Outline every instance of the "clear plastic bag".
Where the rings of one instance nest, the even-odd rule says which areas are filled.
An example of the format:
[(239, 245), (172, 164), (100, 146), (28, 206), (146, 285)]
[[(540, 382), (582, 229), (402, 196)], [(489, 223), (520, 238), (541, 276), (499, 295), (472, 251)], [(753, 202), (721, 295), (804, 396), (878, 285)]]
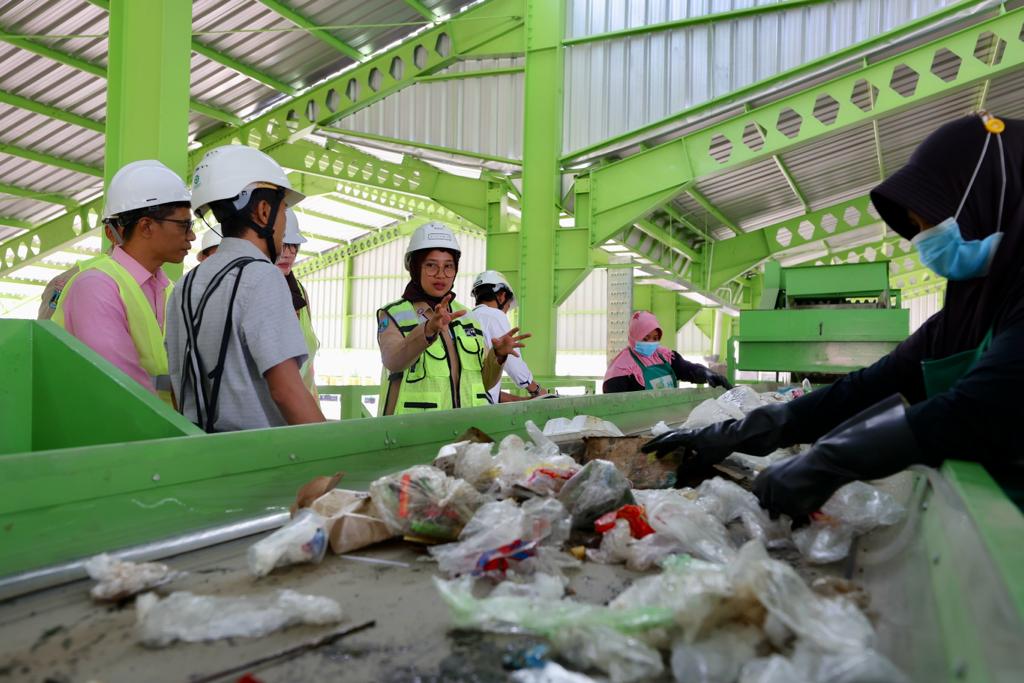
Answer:
[(383, 520), (394, 533), (421, 537), (432, 540), (454, 541), (475, 512), (486, 499), (465, 480), (449, 477), (436, 468), (429, 466), (416, 466), (407, 470), (382, 477), (370, 484), (370, 494), (378, 517)]
[(870, 648), (839, 653), (823, 652), (802, 642), (798, 642), (791, 660), (798, 674), (811, 683), (909, 683), (909, 679), (886, 658), (875, 650)]
[(454, 461), (454, 476), (465, 480), (480, 492), (486, 492), (491, 488), (497, 475), (497, 470), (492, 453), (492, 443), (468, 443), (459, 449)]
[(140, 563), (125, 561), (104, 553), (93, 557), (84, 563), (84, 568), (91, 578), (98, 582), (90, 591), (92, 598), (98, 601), (119, 601), (140, 593), (166, 584), (184, 574), (176, 571), (164, 564), (148, 562)]
[(758, 393), (753, 390), (750, 386), (740, 384), (729, 390), (724, 393), (715, 400), (729, 412), (733, 414), (737, 411), (744, 416), (756, 409), (761, 407), (764, 403)]
[(256, 577), (264, 577), (277, 567), (302, 563), (319, 563), (323, 558), (326, 551), (328, 537), (325, 518), (307, 508), (303, 508), (284, 526), (251, 546), (248, 551), (247, 560), (250, 573)]
[(755, 657), (757, 647), (763, 637), (758, 629), (748, 626), (734, 626), (717, 630), (706, 638), (695, 642), (679, 640), (672, 646), (671, 663), (673, 676), (678, 683), (733, 683), (738, 677), (745, 663)]
[(578, 529), (590, 529), (596, 519), (605, 513), (636, 502), (632, 494), (629, 482), (613, 463), (604, 460), (593, 460), (587, 464), (565, 483), (558, 495), (558, 499), (562, 502), (572, 515), (572, 527)]
[(638, 639), (605, 626), (579, 624), (558, 631), (551, 635), (552, 644), (558, 653), (573, 666), (585, 670), (596, 669), (605, 673), (612, 683), (630, 683), (649, 680), (660, 675), (665, 670), (660, 652)]
[(787, 658), (777, 654), (766, 658), (758, 658), (750, 660), (744, 665), (739, 678), (739, 683), (812, 683), (801, 676)]
[(730, 419), (742, 419), (743, 414), (739, 409), (729, 405), (725, 405), (714, 399), (707, 399), (694, 408), (690, 413), (682, 427), (688, 429), (698, 429)]
[[(508, 497), (514, 494), (517, 488), (526, 490), (537, 495), (550, 495), (558, 491), (581, 468), (572, 458), (559, 452), (557, 446), (550, 442), (546, 445), (528, 444), (516, 435), (508, 435), (500, 444), (498, 454), (493, 460), (497, 473), (496, 479), (499, 497)], [(535, 437), (543, 444), (546, 438), (534, 427)], [(533, 425), (527, 422), (528, 429)]]
[(724, 524), (737, 520), (741, 521), (748, 539), (758, 539), (770, 548), (790, 546), (790, 526), (780, 520), (771, 520), (767, 513), (760, 505), (755, 495), (736, 484), (720, 477), (704, 480), (695, 491), (698, 496), (697, 503)]
[(333, 624), (342, 620), (341, 606), (330, 598), (302, 594), (289, 590), (282, 590), (266, 596), (236, 597), (203, 596), (185, 592), (175, 592), (163, 600), (151, 592), (140, 596), (136, 601), (138, 636), (143, 645), (155, 647), (165, 646), (175, 641), (200, 642), (232, 637), (260, 637), (282, 628), (298, 624)]
[(570, 519), (563, 505), (555, 499), (546, 497), (529, 499), (521, 507), (511, 500), (489, 503), (480, 507), (461, 533), (458, 542), (432, 547), (429, 552), (437, 561), (441, 571), (450, 577), (470, 573), (478, 575), (493, 572), (501, 574), (510, 569), (521, 571), (528, 566), (523, 561), (536, 557), (538, 548), (543, 542), (558, 546), (568, 538)]
[(596, 683), (596, 681), (588, 676), (568, 670), (555, 662), (547, 662), (543, 668), (535, 669), (521, 669), (510, 674), (510, 680), (516, 683)]
[(554, 442), (559, 443), (572, 440), (579, 440), (586, 436), (599, 436), (620, 437), (625, 436), (616, 425), (608, 421), (590, 415), (578, 415), (571, 419), (565, 418), (553, 418), (546, 423), (543, 430), (543, 434)]
[(725, 564), (735, 557), (736, 551), (729, 539), (727, 530), (723, 524), (694, 501), (689, 499), (680, 491), (668, 491), (666, 495), (644, 498), (654, 502), (645, 505), (649, 522), (658, 534), (669, 536), (679, 543), (681, 550), (701, 559)]
[(906, 511), (891, 495), (867, 483), (856, 481), (839, 488), (823, 506), (819, 514), (813, 515), (810, 525), (792, 532), (793, 542), (807, 561), (822, 564), (835, 562), (846, 557), (849, 553), (854, 537), (868, 532), (878, 527), (896, 524), (904, 518)]
[(668, 426), (665, 421), (660, 421), (652, 426), (650, 430), (652, 436), (656, 437), (673, 430), (673, 428)]

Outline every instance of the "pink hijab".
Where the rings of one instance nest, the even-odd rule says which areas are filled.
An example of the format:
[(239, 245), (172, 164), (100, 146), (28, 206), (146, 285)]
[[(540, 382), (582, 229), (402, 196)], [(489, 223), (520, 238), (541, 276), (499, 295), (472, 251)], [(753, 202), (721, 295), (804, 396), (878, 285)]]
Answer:
[[(659, 347), (651, 357), (645, 357), (635, 352), (636, 343), (656, 329), (661, 329), (660, 324), (655, 316), (647, 311), (637, 311), (632, 316), (629, 327), (629, 347), (621, 351), (612, 362), (604, 378), (605, 381), (615, 377), (632, 375), (640, 385), (645, 385), (642, 367), (666, 363), (671, 363), (672, 351), (664, 346)], [(634, 355), (639, 359), (642, 366), (636, 362)]]

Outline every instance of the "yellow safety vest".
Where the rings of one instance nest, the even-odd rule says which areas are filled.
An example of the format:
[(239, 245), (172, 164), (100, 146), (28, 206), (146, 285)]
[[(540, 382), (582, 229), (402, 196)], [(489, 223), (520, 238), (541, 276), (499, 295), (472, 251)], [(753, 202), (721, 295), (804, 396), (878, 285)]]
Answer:
[[(63, 305), (70, 289), (77, 278), (87, 270), (96, 269), (108, 275), (114, 280), (125, 308), (130, 336), (139, 355), (140, 365), (151, 377), (160, 398), (171, 404), (171, 398), (167, 356), (164, 344), (164, 332), (160, 327), (150, 304), (137, 281), (127, 270), (108, 255), (104, 254), (81, 263), (79, 272), (66, 283), (51, 319), (63, 328), (65, 324)], [(163, 303), (165, 307), (173, 286), (169, 284), (164, 291)]]
[[(405, 414), (490, 404), (482, 376), (483, 360), (487, 351), (482, 330), (473, 318), (466, 316), (453, 321), (449, 328), (458, 356), (460, 368), (459, 386), (454, 385), (448, 350), (440, 334), (410, 367), (403, 372), (390, 373), (384, 368), (379, 406), (384, 410), (393, 391), (399, 391), (393, 414)], [(405, 336), (420, 324), (419, 315), (411, 303), (403, 299), (388, 305), (378, 311), (387, 314)], [(453, 311), (466, 310), (454, 302), (450, 305)]]
[(310, 310), (311, 303), (305, 288), (296, 280), (303, 297), (308, 304), (298, 311), (298, 316), (301, 329), (306, 343), (308, 354), (307, 359), (300, 369), (303, 380), (315, 398), (319, 397), (318, 391), (315, 380), (314, 359), (320, 345), (312, 325)]

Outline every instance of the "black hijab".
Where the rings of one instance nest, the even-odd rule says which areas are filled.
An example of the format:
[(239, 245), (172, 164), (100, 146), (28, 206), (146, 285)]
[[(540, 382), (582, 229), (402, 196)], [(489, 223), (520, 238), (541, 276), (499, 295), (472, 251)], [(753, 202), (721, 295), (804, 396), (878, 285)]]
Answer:
[[(422, 275), (422, 266), (427, 256), (433, 249), (424, 249), (413, 253), (408, 268), (411, 278), (401, 297), (411, 303), (422, 302), (427, 302), (433, 307), (437, 306), (450, 293), (454, 301), (455, 296), (454, 291), (450, 290), (440, 297), (432, 296), (425, 291), (420, 282)], [(461, 253), (443, 248), (438, 251), (443, 251), (452, 255), (454, 260), (457, 273)]]
[[(912, 338), (915, 354), (922, 358), (941, 358), (979, 346), (990, 327), (998, 333), (1001, 325), (1024, 312), (1024, 120), (1004, 120), (1005, 130), (997, 136), (1002, 140), (1006, 174), (1006, 189), (1001, 218), (1003, 235), (987, 276), (965, 281), (947, 281), (944, 308), (929, 320)], [(907, 164), (871, 192), (872, 202), (885, 222), (908, 241), (919, 232), (906, 213), (909, 208), (935, 226), (955, 214), (977, 165), (988, 133), (981, 118), (974, 115), (947, 123), (928, 136), (915, 151)], [(1003, 175), (998, 139), (993, 134), (973, 185), (960, 213), (958, 223), (965, 241), (982, 239), (997, 231)]]

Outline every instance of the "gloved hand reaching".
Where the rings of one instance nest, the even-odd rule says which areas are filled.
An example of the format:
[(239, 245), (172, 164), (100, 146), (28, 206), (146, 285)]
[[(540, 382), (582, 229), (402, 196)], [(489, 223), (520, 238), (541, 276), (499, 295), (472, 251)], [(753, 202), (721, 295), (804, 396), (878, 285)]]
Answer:
[(703, 381), (713, 388), (720, 387), (730, 390), (734, 387), (725, 376), (714, 372), (707, 368), (702, 368), (704, 375)]
[(792, 418), (785, 404), (780, 403), (761, 407), (753, 411), (742, 420), (731, 419), (699, 429), (678, 429), (667, 432), (653, 439), (643, 446), (641, 450), (646, 453), (654, 452), (660, 458), (677, 451), (681, 452), (683, 462), (703, 466), (716, 465), (735, 451), (757, 456), (764, 456), (776, 449), (781, 441), (783, 429)]
[(827, 501), (838, 488), (852, 481), (876, 479), (894, 474), (925, 460), (906, 419), (904, 399), (899, 395), (893, 395), (845, 422), (818, 440), (807, 453), (775, 464), (763, 471), (754, 482), (754, 491), (763, 507), (775, 518), (782, 514), (790, 516), (796, 524), (801, 524)]

